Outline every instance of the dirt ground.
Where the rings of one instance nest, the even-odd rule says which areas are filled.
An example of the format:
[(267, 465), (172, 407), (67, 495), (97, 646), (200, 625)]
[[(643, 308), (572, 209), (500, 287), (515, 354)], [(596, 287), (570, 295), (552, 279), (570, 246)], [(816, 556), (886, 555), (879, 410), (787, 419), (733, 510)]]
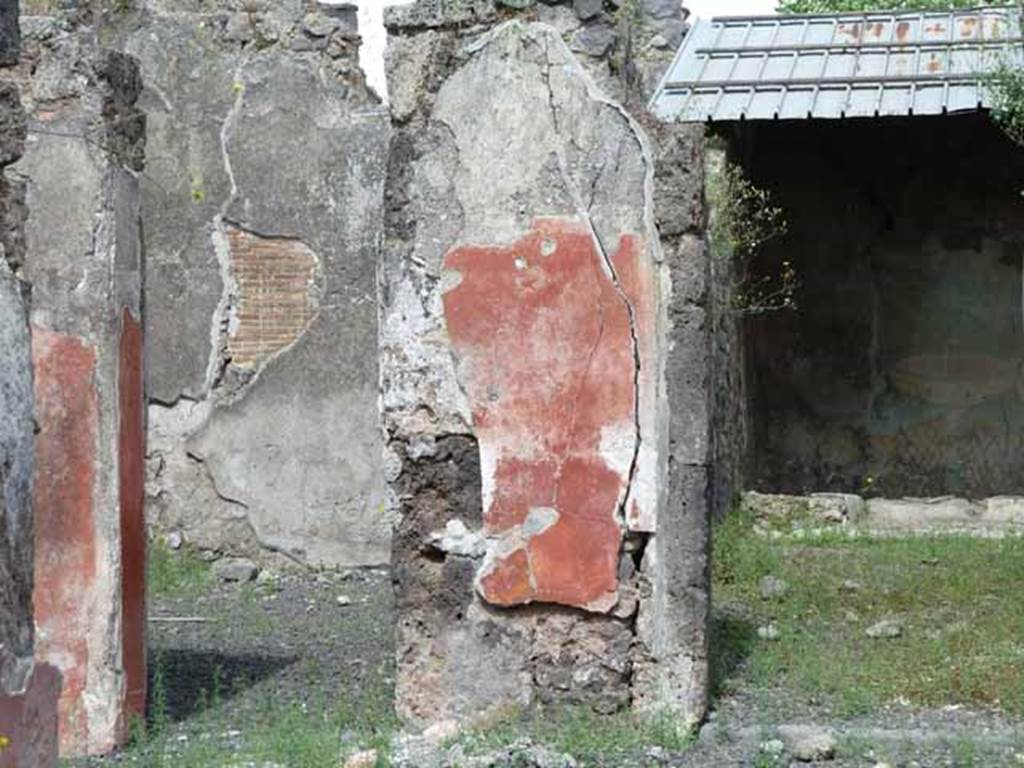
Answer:
[(374, 741), (375, 730), (388, 735), (393, 728), (390, 706), (392, 684), (391, 589), (387, 572), (366, 570), (345, 573), (283, 573), (248, 584), (218, 583), (212, 578), (188, 586), (183, 595), (150, 595), (148, 727), (119, 755), (77, 763), (85, 767), (127, 764), (184, 768), (212, 766), (335, 766), (347, 740), (360, 745)]
[[(999, 564), (1024, 552), (997, 542), (938, 547), (939, 557), (923, 557), (920, 547), (849, 549), (833, 541), (834, 557), (821, 557), (822, 544), (766, 543), (745, 538), (739, 543), (724, 540), (716, 581), (714, 710), (708, 724), (686, 744), (652, 734), (649, 743), (640, 743), (627, 715), (605, 719), (584, 712), (555, 717), (526, 712), (521, 719), (465, 735), (456, 755), (516, 750), (526, 740), (575, 757), (579, 766), (644, 766), (773, 768), (797, 765), (789, 749), (778, 752), (779, 725), (809, 724), (826, 728), (835, 739), (834, 767), (899, 766), (911, 768), (1024, 766), (1024, 699), (989, 703), (983, 690), (950, 688), (926, 669), (914, 669), (914, 657), (933, 668), (947, 647), (951, 666), (986, 674), (991, 649), (956, 643), (933, 648), (952, 617), (964, 617), (949, 630), (963, 633), (960, 624), (984, 621), (985, 602), (970, 585), (1001, 601), (1009, 619), (1024, 608), (1018, 582), (1008, 585), (1006, 595), (991, 594), (983, 579), (965, 579), (963, 589), (933, 598), (944, 626), (925, 633), (910, 596), (944, 559), (998, 557)], [(150, 726), (121, 755), (77, 763), (91, 768), (112, 765), (340, 768), (345, 753), (376, 746), (380, 749), (379, 767), (388, 765), (387, 747), (397, 728), (389, 707), (392, 688), (391, 589), (386, 570), (341, 573), (286, 573), (244, 584), (224, 583), (206, 575), (176, 593), (166, 585), (150, 600)], [(829, 594), (832, 562), (844, 562), (844, 573), (861, 563), (860, 580), (880, 582), (877, 596), (867, 587), (854, 599), (861, 614), (850, 630), (838, 618), (846, 603), (816, 596)], [(1017, 677), (1024, 681), (1024, 636), (994, 666), (1007, 696), (1018, 696)], [(759, 597), (757, 583), (767, 570), (793, 581), (801, 573), (814, 582), (774, 602)], [(902, 615), (906, 634), (887, 642), (862, 638), (871, 612)], [(769, 618), (778, 623), (783, 638), (771, 642), (757, 636), (757, 627)], [(820, 574), (808, 569), (807, 551), (822, 563)], [(534, 766), (511, 758), (494, 766)], [(876, 561), (887, 556), (888, 571)], [(931, 554), (936, 546), (921, 544)]]

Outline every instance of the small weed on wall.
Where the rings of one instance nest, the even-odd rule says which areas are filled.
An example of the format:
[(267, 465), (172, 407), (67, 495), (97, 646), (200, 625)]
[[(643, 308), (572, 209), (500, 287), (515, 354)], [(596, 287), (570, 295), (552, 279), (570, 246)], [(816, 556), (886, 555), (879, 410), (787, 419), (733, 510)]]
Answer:
[(783, 210), (775, 204), (769, 192), (754, 185), (745, 175), (742, 168), (727, 160), (723, 147), (717, 146), (710, 151), (707, 172), (706, 193), (710, 209), (709, 230), (714, 261), (735, 274), (735, 283), (731, 292), (733, 312), (753, 314), (785, 309), (796, 309), (795, 294), (799, 285), (796, 272), (790, 261), (783, 261), (776, 273), (753, 277), (751, 273), (752, 261), (762, 245), (786, 233), (787, 225)]
[(1024, 70), (1003, 64), (986, 79), (986, 86), (992, 99), (993, 105), (991, 114), (994, 121), (1010, 139), (1019, 145), (1024, 146)]

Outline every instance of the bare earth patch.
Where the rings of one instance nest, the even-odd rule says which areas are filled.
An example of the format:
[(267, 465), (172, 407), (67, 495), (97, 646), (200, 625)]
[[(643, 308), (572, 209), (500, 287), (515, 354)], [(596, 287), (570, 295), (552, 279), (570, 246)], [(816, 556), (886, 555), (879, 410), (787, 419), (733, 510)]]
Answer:
[(835, 766), (1024, 766), (1024, 540), (1014, 537), (994, 540), (952, 536), (876, 539), (826, 535), (808, 539), (756, 535), (750, 518), (738, 514), (716, 532), (714, 588), (714, 714), (698, 735), (682, 733), (670, 718), (635, 719), (627, 713), (607, 717), (578, 709), (514, 711), (443, 741), (433, 757), (402, 758), (391, 746), (397, 727), (392, 711), (391, 586), (386, 572), (288, 573), (244, 583), (220, 583), (196, 557), (155, 548), (150, 575), (150, 725), (122, 755), (82, 765), (340, 767), (351, 752), (377, 748), (377, 766), (539, 766), (537, 755), (573, 756), (578, 766), (750, 766), (757, 768), (789, 766), (802, 748)]

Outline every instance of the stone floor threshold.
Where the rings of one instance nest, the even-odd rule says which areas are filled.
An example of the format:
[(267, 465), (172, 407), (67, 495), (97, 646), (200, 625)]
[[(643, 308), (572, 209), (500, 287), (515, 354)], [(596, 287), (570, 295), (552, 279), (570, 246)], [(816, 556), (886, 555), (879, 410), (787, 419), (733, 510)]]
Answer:
[(741, 508), (755, 516), (757, 530), (768, 535), (782, 536), (787, 534), (772, 527), (776, 522), (794, 523), (793, 534), (800, 536), (844, 531), (855, 537), (860, 535), (877, 536), (932, 534), (959, 534), (986, 537), (998, 537), (1024, 534), (1024, 496), (995, 496), (978, 500), (949, 496), (926, 498), (867, 498), (854, 494), (830, 493), (814, 493), (802, 496), (748, 491), (741, 496)]

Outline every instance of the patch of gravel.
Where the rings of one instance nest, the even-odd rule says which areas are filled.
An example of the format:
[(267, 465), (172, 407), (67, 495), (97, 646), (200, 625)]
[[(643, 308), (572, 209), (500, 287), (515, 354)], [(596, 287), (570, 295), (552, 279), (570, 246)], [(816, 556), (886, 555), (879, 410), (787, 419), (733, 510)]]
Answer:
[[(283, 573), (250, 585), (219, 583), (201, 597), (159, 598), (150, 605), (149, 639), (150, 685), (161, 675), (167, 716), (172, 722), (187, 717), (205, 693), (234, 697), (240, 710), (260, 698), (264, 687), (271, 688), (277, 701), (298, 702), (332, 701), (354, 692), (367, 682), (367, 675), (392, 662), (392, 593), (387, 572), (380, 569), (332, 573)], [(202, 622), (176, 621), (175, 618), (204, 618)]]
[(710, 721), (702, 728), (694, 748), (663, 764), (683, 768), (702, 768), (706, 766), (766, 766), (784, 768), (803, 765), (793, 750), (795, 735), (808, 733), (834, 738), (836, 754), (829, 758), (820, 757), (813, 763), (845, 768), (858, 768), (887, 765), (909, 768), (995, 768), (1024, 765), (1024, 724), (997, 711), (974, 710), (958, 707), (923, 709), (895, 703), (856, 717), (843, 717), (831, 712), (830, 706), (812, 697), (802, 698), (787, 690), (740, 690), (718, 699)]
[[(368, 684), (391, 685), (393, 604), (388, 572), (381, 569), (340, 573), (262, 573), (254, 583), (219, 582), (201, 596), (161, 597), (151, 601), (149, 630), (151, 694), (158, 691), (171, 727), (185, 727), (215, 698), (227, 713), (228, 726), (242, 733), (271, 696), (277, 701), (311, 706), (359, 695)], [(847, 768), (882, 765), (922, 768), (1024, 766), (1024, 724), (1000, 713), (951, 707), (927, 711), (896, 703), (855, 718), (841, 716), (827, 700), (786, 690), (739, 688), (716, 700), (712, 717), (688, 751), (673, 752), (652, 746), (635, 755), (598, 761), (578, 759), (579, 767), (670, 766), (676, 768), (778, 767), (801, 766), (786, 735), (815, 728), (835, 738), (835, 755), (819, 764)], [(76, 762), (89, 768), (120, 764), (116, 757)], [(494, 766), (538, 763), (515, 763), (511, 750), (494, 758)]]
[[(202, 595), (162, 596), (150, 600), (148, 629), (150, 702), (148, 714), (182, 730), (214, 703), (227, 713), (227, 732), (243, 733), (269, 702), (312, 707), (359, 697), (370, 684), (391, 687), (393, 662), (392, 595), (389, 572), (379, 569), (342, 572), (311, 572), (262, 573), (257, 582), (218, 582)], [(80, 766), (106, 766), (120, 762), (117, 757), (76, 762)]]

